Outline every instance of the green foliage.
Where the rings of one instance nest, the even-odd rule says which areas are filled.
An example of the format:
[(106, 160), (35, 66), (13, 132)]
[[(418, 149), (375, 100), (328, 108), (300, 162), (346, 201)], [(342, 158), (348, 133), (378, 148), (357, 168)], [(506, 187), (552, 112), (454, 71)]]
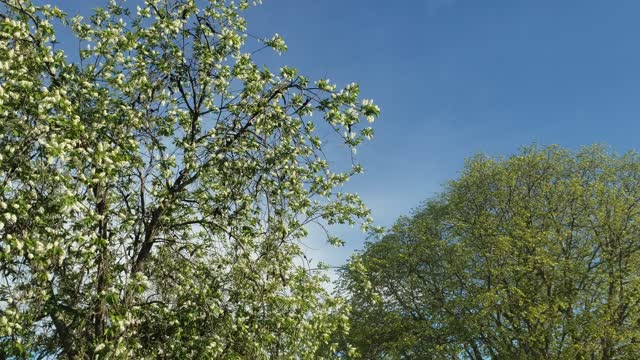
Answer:
[[(24, 0), (0, 0), (0, 357), (139, 358), (311, 359), (332, 357), (336, 350), (331, 335), (347, 328), (343, 301), (324, 291), (325, 275), (304, 267), (299, 242), (306, 234), (304, 225), (320, 219), (326, 223), (370, 224), (369, 213), (357, 196), (338, 192), (341, 185), (362, 168), (357, 164), (345, 171), (331, 168), (324, 157), (317, 127), (335, 134), (351, 151), (373, 132), (358, 125), (363, 120), (373, 121), (380, 110), (368, 100), (360, 100), (356, 83), (341, 89), (323, 79), (313, 83), (288, 66), (275, 73), (255, 64), (245, 46), (246, 24), (240, 13), (250, 6), (247, 1), (144, 0), (135, 10), (114, 0), (87, 19), (66, 16), (61, 9)], [(80, 43), (79, 55), (65, 53), (56, 42), (54, 25), (69, 27), (76, 38), (66, 49)], [(257, 42), (278, 52), (287, 50), (284, 41), (278, 36)]]
[(430, 358), (511, 359), (638, 359), (640, 355), (640, 157), (634, 152), (620, 157), (594, 145), (575, 154), (557, 147), (529, 148), (509, 159), (494, 159), (478, 156), (468, 162), (460, 178), (450, 183), (443, 194), (415, 211), (412, 216), (400, 219), (381, 240), (368, 244), (363, 252), (353, 257), (342, 279), (342, 286), (350, 294), (351, 330), (348, 339), (363, 357), (369, 359)]

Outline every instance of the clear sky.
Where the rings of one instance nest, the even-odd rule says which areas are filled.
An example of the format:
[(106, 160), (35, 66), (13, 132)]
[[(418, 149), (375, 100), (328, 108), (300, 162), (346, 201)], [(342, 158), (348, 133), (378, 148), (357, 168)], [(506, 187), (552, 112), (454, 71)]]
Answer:
[[(496, 155), (512, 154), (525, 144), (558, 144), (575, 149), (583, 145), (604, 142), (620, 153), (637, 148), (640, 125), (640, 2), (636, 0), (321, 0), (265, 0), (263, 5), (248, 11), (249, 32), (264, 36), (278, 32), (287, 40), (289, 51), (277, 60), (290, 65), (313, 78), (327, 77), (341, 85), (354, 81), (360, 83), (364, 97), (374, 99), (382, 109), (382, 117), (375, 123), (376, 137), (357, 154), (368, 172), (349, 184), (349, 190), (358, 192), (372, 209), (376, 223), (390, 226), (395, 219), (442, 189), (442, 184), (456, 177), (466, 158), (480, 152)], [(311, 256), (337, 265), (364, 243), (364, 236), (356, 231), (339, 230), (348, 242), (345, 248), (335, 249), (311, 239)], [(67, 10), (102, 4), (97, 0), (56, 0), (57, 4)]]
[[(640, 2), (631, 0), (427, 0), (383, 1), (361, 0), (273, 0), (250, 12), (250, 30), (260, 33), (276, 31), (285, 37), (290, 49), (283, 60), (308, 74), (328, 77), (338, 82), (359, 81), (364, 96), (374, 98), (382, 109), (381, 119), (376, 122), (376, 138), (358, 153), (368, 173), (350, 183), (350, 189), (358, 192), (372, 209), (376, 222), (390, 226), (395, 219), (442, 189), (443, 184), (457, 176), (466, 158), (480, 152), (496, 155), (515, 153), (523, 144), (558, 144), (575, 149), (587, 144), (606, 143), (619, 153), (638, 148), (640, 124)], [(317, 245), (317, 256), (338, 264), (363, 242), (363, 235), (345, 231), (348, 242), (346, 249), (333, 249)]]

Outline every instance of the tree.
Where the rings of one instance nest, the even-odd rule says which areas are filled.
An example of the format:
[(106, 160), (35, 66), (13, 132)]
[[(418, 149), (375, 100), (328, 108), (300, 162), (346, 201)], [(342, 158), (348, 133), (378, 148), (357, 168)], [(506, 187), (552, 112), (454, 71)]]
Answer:
[[(311, 81), (288, 66), (275, 73), (254, 63), (245, 42), (283, 52), (287, 47), (279, 35), (269, 39), (248, 36), (242, 12), (249, 7), (248, 1), (144, 0), (134, 9), (114, 0), (88, 18), (70, 17), (56, 7), (23, 0), (0, 0), (0, 357), (5, 358), (325, 358), (335, 350), (330, 334), (346, 329), (343, 303), (323, 290), (324, 273), (310, 270), (299, 245), (310, 222), (370, 224), (369, 213), (357, 196), (340, 192), (340, 186), (362, 168), (357, 164), (345, 169), (329, 167), (319, 136), (335, 133), (349, 151), (374, 134), (362, 119), (372, 122), (380, 110), (369, 100), (360, 100), (356, 83), (339, 90), (327, 80)], [(58, 46), (55, 33), (64, 26), (76, 39)], [(80, 43), (78, 53), (63, 50)]]
[(585, 148), (574, 154), (557, 146), (543, 148), (527, 148), (518, 155), (503, 160), (477, 156), (467, 163), (460, 178), (451, 182), (441, 196), (427, 202), (410, 216), (401, 218), (383, 238), (367, 245), (363, 252), (352, 258), (348, 268), (343, 272), (342, 285), (350, 296), (352, 328), (348, 338), (364, 357), (370, 359), (422, 358), (475, 359), (632, 359), (640, 357), (640, 156), (633, 152), (620, 157), (598, 146)]

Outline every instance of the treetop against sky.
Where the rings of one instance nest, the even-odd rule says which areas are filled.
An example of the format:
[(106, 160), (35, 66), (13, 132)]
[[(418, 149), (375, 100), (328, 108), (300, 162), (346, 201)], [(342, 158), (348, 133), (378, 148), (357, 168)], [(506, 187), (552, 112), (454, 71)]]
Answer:
[[(348, 325), (344, 299), (325, 292), (326, 277), (313, 266), (320, 260), (339, 266), (354, 249), (361, 248), (372, 225), (390, 225), (395, 218), (434, 194), (462, 168), (464, 158), (475, 153), (512, 154), (524, 143), (557, 143), (574, 150), (583, 144), (606, 142), (620, 151), (635, 147), (640, 73), (635, 71), (640, 55), (635, 39), (640, 26), (634, 16), (640, 8), (636, 2), (565, 1), (511, 1), (428, 0), (412, 2), (270, 1), (261, 6), (220, 0), (54, 1), (49, 4), (2, 0), (0, 42), (0, 152), (2, 263), (4, 282), (0, 287), (0, 349), (2, 355), (128, 356), (211, 357), (233, 354), (238, 357), (334, 356)], [(341, 249), (324, 246), (327, 239), (336, 244), (347, 242)]]
[[(466, 157), (479, 152), (495, 155), (513, 153), (526, 143), (559, 144), (575, 149), (585, 144), (606, 143), (622, 152), (636, 147), (635, 130), (640, 126), (635, 120), (640, 114), (638, 104), (640, 74), (635, 70), (640, 54), (635, 38), (640, 26), (633, 15), (640, 10), (640, 3), (628, 0), (618, 1), (613, 4), (595, 0), (558, 2), (553, 0), (504, 2), (491, 0), (480, 2), (465, 0), (421, 0), (408, 3), (357, 0), (346, 2), (337, 0), (315, 1), (280, 0), (268, 1), (246, 13), (249, 33), (263, 36), (281, 34), (289, 46), (283, 57), (265, 53), (260, 60), (278, 67), (289, 63), (312, 77), (329, 77), (339, 85), (357, 81), (367, 97), (374, 98), (383, 110), (374, 140), (359, 150), (358, 156), (368, 174), (352, 180), (347, 186), (365, 199), (378, 223), (388, 227), (398, 216), (439, 191), (445, 182), (455, 177)], [(309, 251), (313, 256), (339, 265), (353, 249), (362, 247), (361, 232), (343, 229), (347, 242), (345, 250), (325, 249), (320, 235)], [(52, 0), (71, 14), (89, 14), (91, 9), (103, 5), (103, 0)]]

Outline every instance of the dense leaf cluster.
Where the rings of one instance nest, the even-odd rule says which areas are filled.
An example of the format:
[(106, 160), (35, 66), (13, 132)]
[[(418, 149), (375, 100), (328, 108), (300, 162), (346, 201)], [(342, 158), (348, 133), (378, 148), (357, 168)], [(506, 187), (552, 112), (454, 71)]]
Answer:
[(640, 354), (640, 157), (634, 152), (620, 157), (594, 145), (574, 154), (558, 147), (528, 148), (518, 155), (503, 160), (479, 156), (469, 161), (459, 179), (451, 182), (444, 193), (415, 211), (412, 216), (401, 218), (388, 234), (353, 258), (343, 278), (343, 286), (350, 295), (352, 330), (348, 339), (367, 359), (592, 359), (637, 359)]

